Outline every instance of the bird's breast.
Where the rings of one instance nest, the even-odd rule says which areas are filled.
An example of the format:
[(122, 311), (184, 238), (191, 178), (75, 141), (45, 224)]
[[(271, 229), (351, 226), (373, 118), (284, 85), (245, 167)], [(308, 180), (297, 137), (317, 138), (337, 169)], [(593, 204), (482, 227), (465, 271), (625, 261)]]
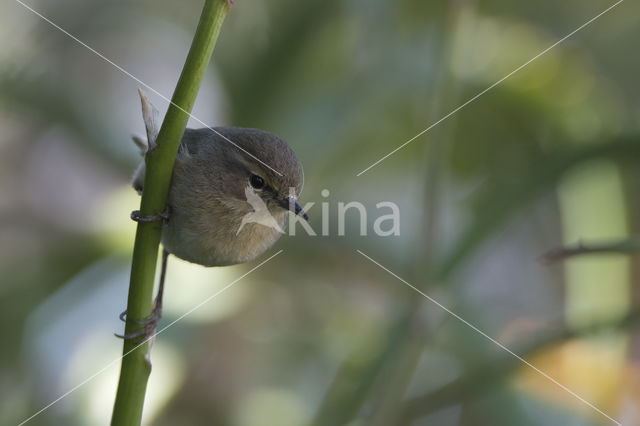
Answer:
[(176, 256), (188, 261), (206, 266), (223, 266), (247, 262), (252, 260), (266, 251), (278, 240), (284, 227), (285, 214), (275, 216), (273, 224), (264, 224), (257, 221), (246, 220), (242, 223), (244, 216), (237, 217), (237, 221), (228, 216), (212, 216), (206, 224), (196, 223), (189, 218), (174, 213), (168, 223), (163, 230), (162, 240), (163, 244), (168, 251)]

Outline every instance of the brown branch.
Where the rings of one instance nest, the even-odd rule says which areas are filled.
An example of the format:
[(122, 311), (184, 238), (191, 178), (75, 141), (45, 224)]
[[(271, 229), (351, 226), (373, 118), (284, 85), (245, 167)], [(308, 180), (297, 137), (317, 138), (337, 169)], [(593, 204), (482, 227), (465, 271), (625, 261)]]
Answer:
[(541, 256), (541, 260), (545, 263), (549, 264), (554, 262), (566, 260), (567, 258), (590, 254), (622, 254), (629, 255), (640, 251), (640, 238), (634, 237), (629, 239), (620, 241), (600, 243), (591, 244), (587, 244), (580, 242), (574, 245), (559, 247), (551, 250)]

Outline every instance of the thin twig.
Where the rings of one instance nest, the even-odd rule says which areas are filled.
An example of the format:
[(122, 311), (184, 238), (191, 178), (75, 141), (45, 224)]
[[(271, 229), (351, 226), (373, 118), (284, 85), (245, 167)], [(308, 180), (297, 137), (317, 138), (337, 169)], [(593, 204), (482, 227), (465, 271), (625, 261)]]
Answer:
[(568, 258), (582, 255), (593, 254), (632, 254), (640, 251), (640, 238), (634, 237), (626, 240), (590, 244), (586, 244), (581, 241), (574, 245), (560, 247), (550, 250), (541, 257), (542, 262), (549, 264), (554, 262), (566, 260)]

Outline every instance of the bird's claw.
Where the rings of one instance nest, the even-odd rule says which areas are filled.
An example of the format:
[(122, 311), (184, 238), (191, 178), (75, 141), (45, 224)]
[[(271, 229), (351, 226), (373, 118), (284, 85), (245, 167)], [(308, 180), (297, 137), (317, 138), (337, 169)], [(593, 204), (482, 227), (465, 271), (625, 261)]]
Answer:
[(150, 315), (140, 320), (136, 320), (127, 318), (127, 310), (123, 311), (119, 316), (120, 320), (126, 323), (128, 322), (144, 326), (140, 329), (130, 333), (122, 334), (114, 333), (115, 336), (126, 340), (135, 339), (140, 337), (144, 337), (143, 341), (150, 340), (154, 336), (157, 325), (161, 317), (161, 307), (156, 305)]
[(130, 333), (122, 334), (114, 333), (115, 337), (127, 340), (137, 339), (138, 338), (143, 337), (142, 341), (150, 340), (154, 337), (156, 328), (155, 324), (153, 325), (148, 325), (136, 331)]
[[(126, 340), (135, 339), (143, 337), (142, 343), (150, 341), (154, 338), (157, 325), (161, 317), (162, 311), (163, 301), (164, 285), (166, 270), (168, 256), (169, 254), (166, 249), (163, 249), (162, 258), (162, 262), (160, 280), (158, 291), (153, 305), (153, 309), (150, 315), (144, 318), (137, 320), (128, 318), (126, 309), (118, 317), (126, 324), (133, 324), (142, 326), (142, 327), (132, 332), (123, 334), (115, 334), (115, 336)], [(147, 355), (146, 360), (150, 368), (150, 362)]]
[(166, 208), (164, 211), (156, 215), (145, 216), (141, 216), (140, 210), (136, 210), (132, 211), (130, 215), (131, 219), (139, 223), (163, 222), (169, 221), (169, 214)]
[(127, 321), (138, 325), (147, 325), (158, 322), (161, 316), (160, 310), (154, 308), (152, 312), (149, 316), (139, 320), (127, 318), (127, 310), (123, 311), (119, 316), (120, 320), (126, 323)]

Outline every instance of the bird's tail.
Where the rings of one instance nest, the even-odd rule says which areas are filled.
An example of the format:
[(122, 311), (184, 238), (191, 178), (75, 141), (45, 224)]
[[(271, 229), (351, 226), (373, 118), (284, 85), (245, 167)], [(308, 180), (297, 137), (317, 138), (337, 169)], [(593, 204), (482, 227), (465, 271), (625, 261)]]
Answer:
[(161, 123), (158, 110), (155, 107), (148, 99), (142, 90), (138, 89), (139, 96), (140, 96), (143, 118), (147, 135), (146, 140), (138, 136), (132, 136), (132, 140), (140, 150), (142, 155), (144, 155), (154, 149), (156, 145), (156, 141), (160, 128)]

